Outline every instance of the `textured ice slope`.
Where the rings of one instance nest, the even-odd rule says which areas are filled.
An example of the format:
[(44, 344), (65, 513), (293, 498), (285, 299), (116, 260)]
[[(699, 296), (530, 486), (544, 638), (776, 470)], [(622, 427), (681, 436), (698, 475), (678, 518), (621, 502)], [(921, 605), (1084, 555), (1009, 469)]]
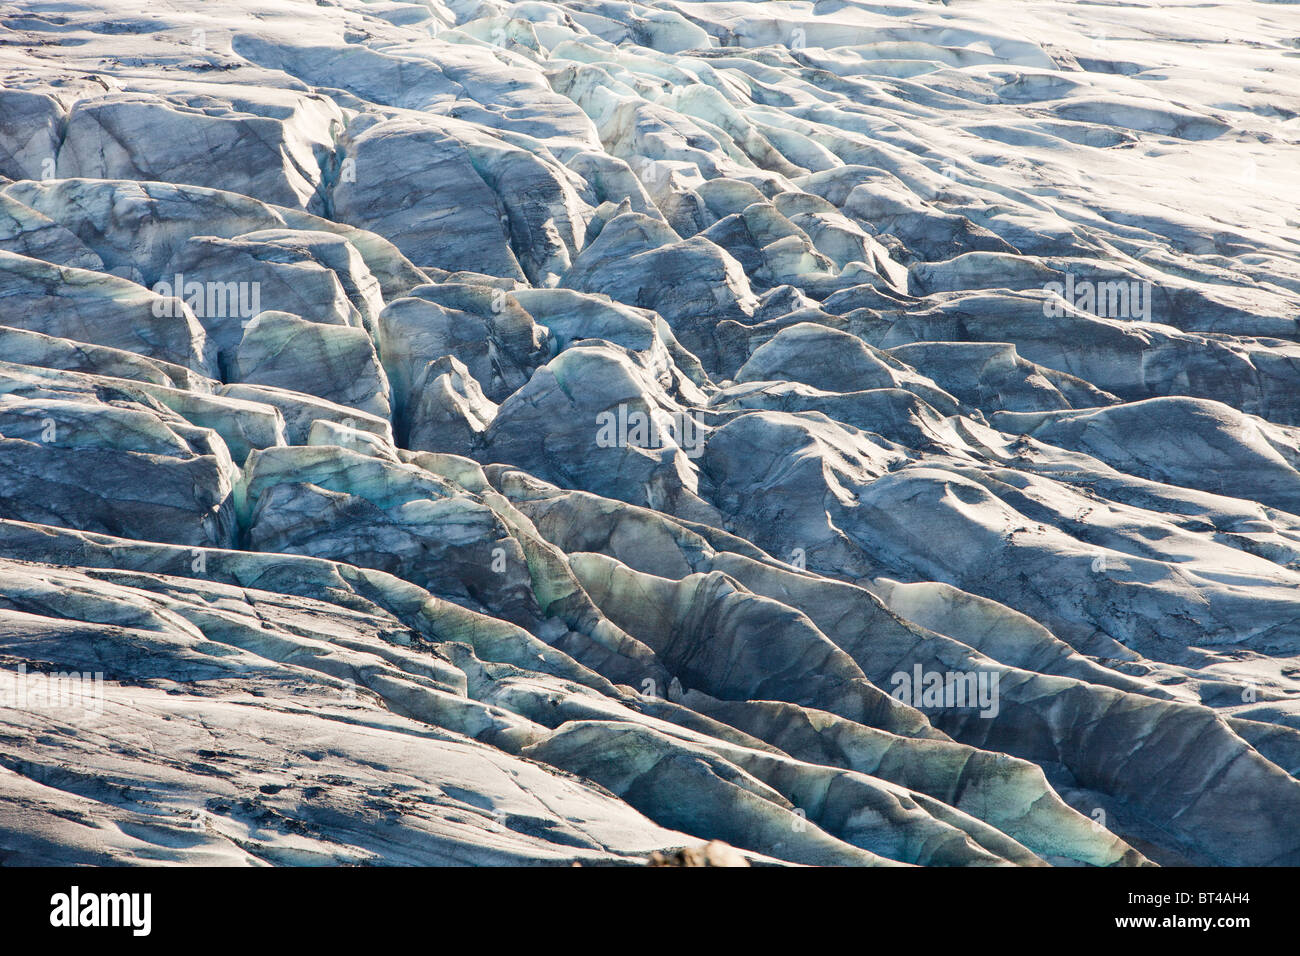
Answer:
[[(1300, 864), (1300, 11), (1286, 3), (742, 2), (0, 1), (0, 863), (616, 863), (715, 838), (762, 862), (869, 865)], [(936, 679), (979, 698), (924, 694)]]

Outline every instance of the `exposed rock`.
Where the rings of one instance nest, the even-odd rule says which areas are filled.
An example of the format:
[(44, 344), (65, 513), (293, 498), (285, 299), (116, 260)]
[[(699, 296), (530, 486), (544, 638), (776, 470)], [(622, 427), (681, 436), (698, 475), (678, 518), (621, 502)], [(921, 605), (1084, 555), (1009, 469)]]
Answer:
[(697, 846), (690, 846), (668, 851), (656, 851), (650, 856), (648, 865), (656, 867), (746, 867), (750, 865), (745, 856), (720, 840), (712, 840), (705, 844)]

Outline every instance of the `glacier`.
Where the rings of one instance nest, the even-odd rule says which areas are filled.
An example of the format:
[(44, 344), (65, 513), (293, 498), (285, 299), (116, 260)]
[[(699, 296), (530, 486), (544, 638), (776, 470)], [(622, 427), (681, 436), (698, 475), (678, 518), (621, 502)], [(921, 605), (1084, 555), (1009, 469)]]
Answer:
[(1291, 4), (858, 0), (232, 0), (0, 0), (0, 864), (457, 865), (1247, 866), (1300, 864), (1300, 16)]

